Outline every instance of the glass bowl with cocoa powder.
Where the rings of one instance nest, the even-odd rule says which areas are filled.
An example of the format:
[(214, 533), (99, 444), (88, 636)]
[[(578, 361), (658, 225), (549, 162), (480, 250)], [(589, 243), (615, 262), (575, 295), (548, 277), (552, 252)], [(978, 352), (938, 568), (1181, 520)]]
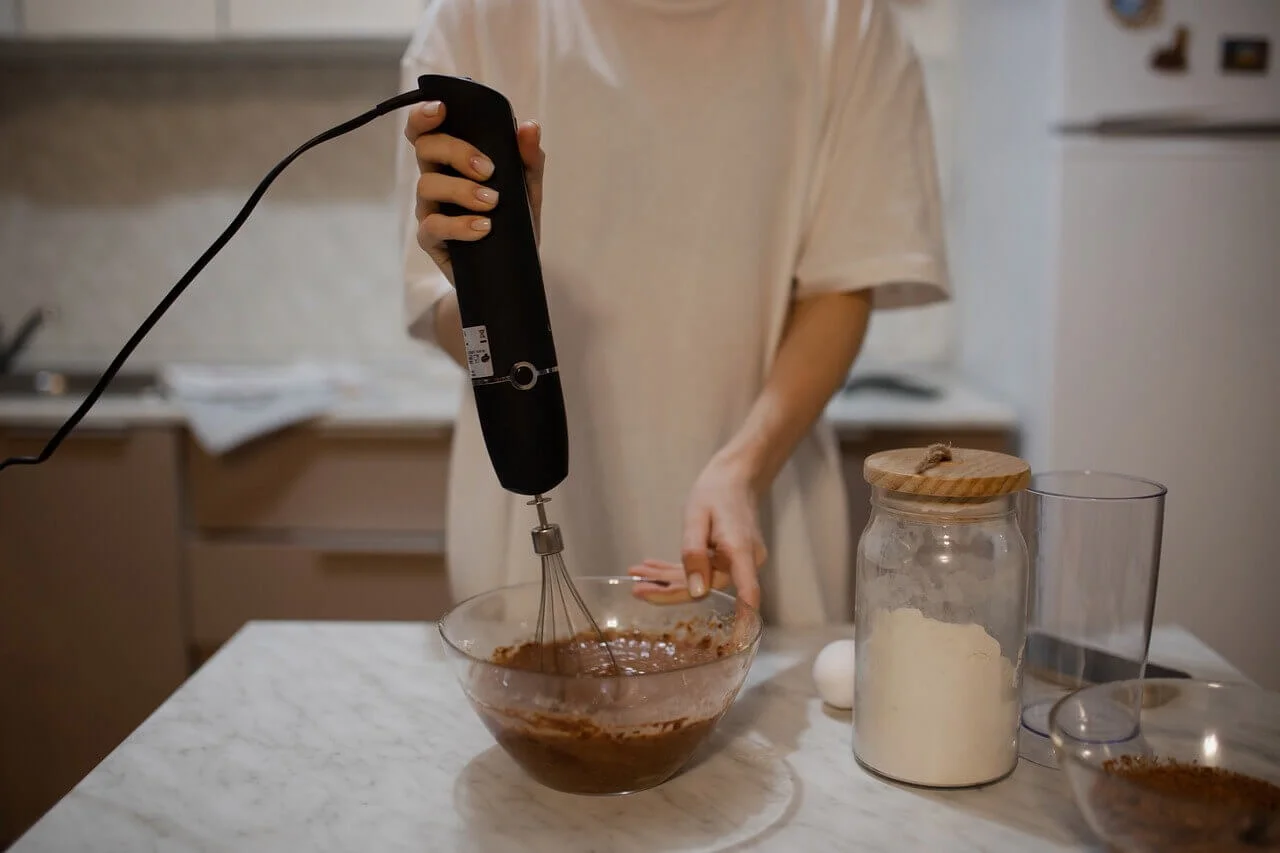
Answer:
[(1251, 853), (1280, 849), (1280, 694), (1251, 685), (1176, 679), (1148, 679), (1093, 685), (1062, 698), (1050, 714), (1050, 730), (1055, 752), (1078, 807), (1093, 830), (1114, 849), (1128, 853)]
[(755, 656), (762, 632), (758, 611), (715, 589), (700, 601), (657, 605), (636, 597), (630, 577), (586, 577), (573, 581), (607, 639), (612, 661), (593, 642), (576, 645), (570, 666), (547, 666), (549, 650), (534, 643), (542, 584), (517, 584), (484, 593), (460, 603), (438, 622), (439, 631), (466, 698), (502, 749), (533, 779), (552, 790), (585, 795), (619, 795), (650, 789), (670, 779), (689, 761), (736, 699)]

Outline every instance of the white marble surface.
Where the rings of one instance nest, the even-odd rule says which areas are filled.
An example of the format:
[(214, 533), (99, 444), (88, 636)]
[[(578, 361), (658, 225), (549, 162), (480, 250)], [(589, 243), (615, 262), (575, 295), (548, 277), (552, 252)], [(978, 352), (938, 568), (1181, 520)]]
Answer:
[[(949, 373), (917, 369), (906, 372), (931, 383), (944, 392), (935, 400), (920, 400), (870, 389), (833, 397), (825, 416), (843, 433), (877, 428), (979, 429), (1012, 429), (1018, 420), (1011, 407), (980, 394), (967, 383)], [(454, 423), (464, 385), (461, 373), (450, 366), (432, 365), (424, 369), (409, 370), (401, 366), (365, 369), (369, 380), (351, 392), (320, 422), (337, 427), (448, 428)], [(181, 408), (158, 394), (101, 398), (84, 420), (85, 425), (105, 428), (138, 425), (181, 425), (184, 420)], [(48, 399), (0, 396), (0, 425), (45, 429), (57, 427), (74, 411), (81, 399)]]
[[(1023, 763), (1009, 779), (985, 789), (940, 793), (903, 788), (872, 778), (853, 762), (849, 714), (824, 709), (808, 676), (813, 657), (825, 642), (851, 633), (849, 626), (801, 633), (770, 630), (742, 693), (698, 762), (657, 790), (622, 798), (583, 798), (549, 792), (530, 782), (498, 748), (466, 704), (430, 624), (251, 623), (13, 847), (11, 853), (58, 853), (134, 851), (351, 851), (467, 853), (483, 851), (658, 851), (745, 850), (776, 851), (1078, 851), (1099, 849), (1080, 819), (1058, 772)], [(1179, 629), (1159, 629), (1153, 640), (1153, 658), (1206, 677), (1239, 678), (1226, 662)]]
[(1017, 414), (1011, 406), (983, 394), (963, 378), (948, 370), (921, 367), (880, 370), (870, 367), (854, 369), (853, 376), (874, 372), (900, 373), (920, 383), (935, 387), (942, 392), (936, 399), (915, 399), (880, 390), (866, 389), (835, 395), (827, 406), (826, 417), (841, 431), (849, 433), (864, 429), (902, 429), (923, 428), (940, 430), (953, 429), (1012, 429), (1017, 427)]

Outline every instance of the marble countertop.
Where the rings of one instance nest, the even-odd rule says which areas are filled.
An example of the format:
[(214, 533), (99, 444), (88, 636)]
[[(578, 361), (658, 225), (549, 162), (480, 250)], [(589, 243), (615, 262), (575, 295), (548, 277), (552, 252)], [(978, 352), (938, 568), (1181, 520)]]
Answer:
[[(371, 426), (449, 428), (456, 418), (460, 394), (464, 388), (460, 371), (434, 366), (424, 370), (412, 370), (397, 366), (390, 368), (363, 368), (364, 380), (344, 390), (335, 406), (321, 421), (331, 425), (357, 427)], [(82, 423), (99, 429), (151, 425), (182, 425), (187, 417), (181, 404), (158, 391), (134, 395), (103, 395), (87, 415)], [(0, 424), (37, 429), (55, 427), (71, 415), (82, 401), (83, 397), (46, 398), (14, 395), (0, 397)]]
[[(942, 393), (934, 399), (918, 399), (871, 388), (835, 395), (826, 410), (826, 417), (839, 430), (846, 433), (875, 428), (984, 429), (1015, 429), (1018, 420), (1012, 408), (975, 390), (971, 384), (945, 370), (918, 368), (897, 371), (937, 387)], [(432, 365), (425, 369), (365, 369), (367, 380), (349, 390), (320, 423), (340, 427), (393, 427), (449, 429), (454, 422), (465, 385), (461, 373), (449, 365)], [(186, 421), (182, 406), (158, 393), (124, 396), (103, 396), (82, 422), (98, 429), (148, 425), (179, 425)], [(0, 396), (0, 425), (46, 431), (59, 425), (76, 409), (82, 398), (43, 398), (32, 396)]]
[[(813, 656), (827, 641), (852, 633), (848, 626), (801, 632), (769, 630), (745, 687), (699, 760), (679, 776), (655, 790), (621, 798), (582, 798), (543, 790), (525, 777), (498, 747), (468, 707), (430, 623), (250, 623), (22, 838), (10, 853), (58, 853), (132, 851), (350, 851), (468, 853), (504, 851), (808, 851), (1100, 851), (1075, 809), (1060, 773), (1023, 762), (1009, 778), (985, 789), (945, 792), (915, 790), (880, 781), (861, 770), (852, 757), (850, 714), (827, 709), (815, 695), (809, 674)], [(1204, 677), (1240, 678), (1228, 663), (1180, 628), (1157, 628), (1152, 658)]]

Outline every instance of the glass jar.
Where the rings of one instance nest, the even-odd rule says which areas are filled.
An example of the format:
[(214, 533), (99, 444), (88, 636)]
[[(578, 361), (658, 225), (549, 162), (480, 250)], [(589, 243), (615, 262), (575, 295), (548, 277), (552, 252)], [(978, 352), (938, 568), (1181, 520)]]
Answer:
[(859, 542), (855, 584), (855, 635), (854, 750), (858, 763), (877, 774), (903, 783), (931, 787), (967, 787), (995, 782), (1012, 772), (1017, 763), (1022, 663), (1027, 621), (1028, 551), (1015, 517), (1015, 497), (1029, 483), (1029, 465), (1019, 458), (992, 452), (933, 446), (876, 453), (864, 462), (864, 478), (872, 487), (872, 514)]

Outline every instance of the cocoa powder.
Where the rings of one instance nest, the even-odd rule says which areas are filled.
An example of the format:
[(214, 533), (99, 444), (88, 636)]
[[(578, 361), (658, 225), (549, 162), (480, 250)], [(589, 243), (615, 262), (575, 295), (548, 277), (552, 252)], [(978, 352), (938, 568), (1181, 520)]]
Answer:
[(1280, 787), (1270, 782), (1224, 769), (1168, 759), (1126, 756), (1104, 762), (1102, 775), (1094, 787), (1091, 798), (1094, 813), (1104, 834), (1123, 850), (1169, 853), (1247, 853), (1263, 850), (1280, 850)]

